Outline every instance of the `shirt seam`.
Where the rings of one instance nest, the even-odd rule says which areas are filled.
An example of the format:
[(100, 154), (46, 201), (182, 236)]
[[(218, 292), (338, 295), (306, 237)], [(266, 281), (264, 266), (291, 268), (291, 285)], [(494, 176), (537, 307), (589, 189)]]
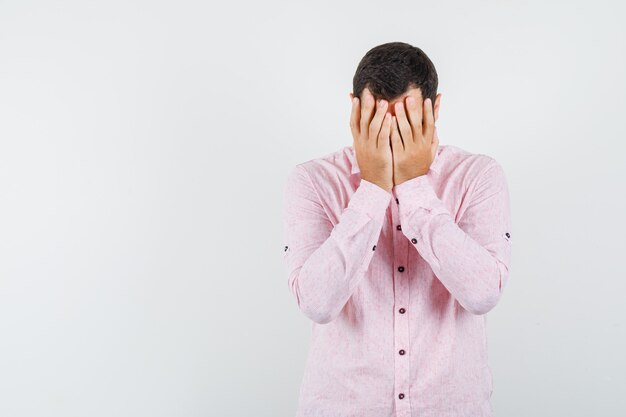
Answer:
[(317, 198), (318, 202), (324, 211), (325, 214), (327, 218), (331, 223), (332, 224), (331, 218), (329, 215), (328, 211), (323, 203), (319, 193), (315, 186), (309, 173), (307, 169), (301, 164), (300, 165), (299, 165), (304, 172)]
[[(493, 166), (497, 165), (497, 161), (490, 157), (490, 162), (486, 164), (486, 165), (480, 172), (472, 182), (468, 188), (469, 204), (473, 203), (472, 202), (478, 185), (482, 179), (483, 175)], [(462, 216), (458, 220), (457, 224), (461, 222), (465, 214), (465, 210)]]

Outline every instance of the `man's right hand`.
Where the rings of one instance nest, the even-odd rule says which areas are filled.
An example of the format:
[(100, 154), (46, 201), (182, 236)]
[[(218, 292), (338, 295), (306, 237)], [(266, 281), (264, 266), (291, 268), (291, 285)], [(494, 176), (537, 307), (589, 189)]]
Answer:
[(387, 113), (388, 101), (380, 100), (377, 104), (369, 89), (365, 88), (362, 93), (362, 104), (358, 97), (352, 97), (352, 111), (350, 121), (350, 125), (353, 137), (353, 147), (356, 153), (356, 157), (360, 170), (361, 178), (373, 183), (391, 193), (393, 188), (393, 164), (390, 138), (391, 124), (391, 114)]

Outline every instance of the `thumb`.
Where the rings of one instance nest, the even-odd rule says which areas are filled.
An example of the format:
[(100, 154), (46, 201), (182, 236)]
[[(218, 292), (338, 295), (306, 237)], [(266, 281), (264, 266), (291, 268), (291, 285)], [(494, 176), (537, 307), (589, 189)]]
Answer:
[(403, 149), (403, 144), (401, 136), (398, 128), (396, 116), (395, 115), (392, 117), (391, 126), (391, 136), (390, 134), (392, 150), (399, 151)]

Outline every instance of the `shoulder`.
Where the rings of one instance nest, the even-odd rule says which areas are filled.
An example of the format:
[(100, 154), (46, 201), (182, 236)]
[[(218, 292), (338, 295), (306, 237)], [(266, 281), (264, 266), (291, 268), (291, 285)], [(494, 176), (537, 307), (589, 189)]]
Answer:
[(440, 145), (439, 155), (445, 161), (444, 168), (447, 172), (457, 171), (461, 171), (464, 177), (477, 180), (486, 176), (493, 175), (494, 173), (503, 174), (503, 170), (501, 164), (491, 155), (483, 153), (473, 152), (455, 145)]
[(300, 176), (306, 175), (314, 183), (322, 180), (326, 182), (340, 177), (349, 176), (351, 172), (351, 146), (345, 146), (341, 148), (318, 157), (303, 161), (292, 167), (292, 174)]

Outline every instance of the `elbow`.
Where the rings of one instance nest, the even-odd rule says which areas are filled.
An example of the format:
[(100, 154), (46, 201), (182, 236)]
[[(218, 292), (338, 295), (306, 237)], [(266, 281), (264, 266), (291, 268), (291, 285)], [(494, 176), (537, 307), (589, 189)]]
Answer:
[(308, 310), (301, 309), (303, 312), (309, 319), (318, 324), (327, 324), (331, 322), (335, 319), (336, 315), (331, 314), (327, 311)]
[(491, 311), (498, 303), (501, 298), (504, 286), (508, 278), (508, 268), (502, 263), (498, 262), (496, 272), (493, 276), (496, 277), (492, 280), (488, 280), (491, 284), (486, 289), (475, 296), (467, 300), (463, 303), (463, 307), (471, 313), (475, 315), (484, 315)]
[(302, 298), (298, 298), (298, 306), (301, 312), (308, 318), (314, 322), (318, 324), (326, 324), (332, 322), (337, 316), (331, 308), (327, 308), (317, 303), (305, 302)]
[(500, 292), (496, 287), (496, 290), (491, 292), (486, 296), (481, 297), (466, 301), (463, 303), (463, 307), (473, 315), (484, 315), (491, 311), (498, 303), (500, 296)]
[(303, 294), (296, 275), (294, 278), (289, 279), (288, 285), (295, 299), (299, 309), (307, 318), (318, 324), (326, 324), (332, 322), (339, 314), (327, 302), (323, 302), (323, 300), (315, 300), (315, 298), (309, 295)]

